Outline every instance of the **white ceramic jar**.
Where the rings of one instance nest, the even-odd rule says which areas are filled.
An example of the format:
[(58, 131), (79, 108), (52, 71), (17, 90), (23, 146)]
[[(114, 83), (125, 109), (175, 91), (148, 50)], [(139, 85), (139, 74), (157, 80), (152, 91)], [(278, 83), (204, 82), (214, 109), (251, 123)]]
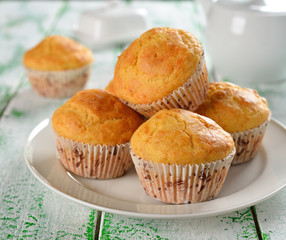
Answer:
[[(215, 2), (211, 2), (211, 0), (201, 0), (204, 7), (208, 7), (206, 11), (207, 24), (206, 29), (206, 46), (219, 80), (227, 80), (246, 85), (249, 83), (259, 82), (266, 83), (277, 82), (286, 80), (286, 1), (277, 1), (273, 0), (269, 1), (257, 0), (252, 1), (219, 0)], [(209, 1), (208, 6), (205, 2)]]

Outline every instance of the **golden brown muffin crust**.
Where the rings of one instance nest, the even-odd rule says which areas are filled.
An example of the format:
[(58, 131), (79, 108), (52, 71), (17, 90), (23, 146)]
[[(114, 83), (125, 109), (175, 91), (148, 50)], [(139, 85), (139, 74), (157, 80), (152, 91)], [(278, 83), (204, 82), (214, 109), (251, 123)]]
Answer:
[(133, 133), (143, 121), (143, 117), (133, 110), (125, 105), (116, 97), (100, 89), (89, 89), (77, 93), (63, 105), (54, 112), (52, 119), (52, 124), (55, 131), (60, 135), (64, 137), (75, 141), (92, 144), (112, 145), (124, 143), (129, 141)]
[(125, 100), (135, 104), (143, 104), (150, 103), (156, 100), (163, 98), (183, 84), (194, 72), (203, 54), (203, 49), (200, 43), (194, 35), (183, 30), (165, 27), (163, 28), (154, 28), (142, 34), (140, 38), (135, 40), (119, 57), (115, 69), (114, 78), (105, 89)]
[(138, 156), (147, 160), (167, 164), (197, 164), (209, 162), (224, 158), (232, 152), (234, 148), (233, 138), (211, 119), (202, 116), (183, 109), (178, 109), (164, 110), (166, 109), (160, 111), (144, 123), (136, 130), (131, 139), (131, 147), (133, 152)]
[(87, 48), (83, 46), (75, 41), (69, 38), (62, 36), (49, 36), (42, 41), (36, 46), (30, 50), (25, 53), (23, 61), (24, 66), (35, 70), (50, 71), (54, 71), (67, 70), (79, 68), (89, 64), (93, 61), (93, 55), (91, 51)]
[(209, 88), (207, 96), (204, 103), (195, 111), (200, 114), (208, 117), (212, 119), (220, 125), (226, 131), (231, 133), (239, 131), (244, 131), (253, 128), (257, 127), (267, 120), (269, 116), (270, 112), (268, 105), (267, 100), (259, 95), (256, 90), (244, 88), (234, 84), (225, 82), (213, 82), (209, 84)]

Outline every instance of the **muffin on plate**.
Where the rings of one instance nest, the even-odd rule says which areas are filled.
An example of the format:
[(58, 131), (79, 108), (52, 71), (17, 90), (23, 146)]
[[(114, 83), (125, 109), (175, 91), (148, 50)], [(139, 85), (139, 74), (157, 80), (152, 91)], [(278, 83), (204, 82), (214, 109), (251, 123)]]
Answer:
[(59, 98), (70, 97), (78, 91), (83, 89), (89, 77), (91, 64), (93, 61), (93, 55), (90, 50), (73, 40), (63, 36), (49, 36), (42, 41), (36, 46), (28, 51), (24, 54), (23, 63), (26, 69), (27, 75), (34, 91), (39, 95), (52, 98)]
[(118, 177), (124, 174), (132, 165), (132, 161), (129, 152), (129, 141), (133, 133), (143, 121), (143, 117), (132, 109), (125, 105), (116, 97), (103, 90), (97, 89), (89, 89), (77, 93), (63, 105), (55, 111), (52, 117), (52, 126), (55, 137), (58, 154), (60, 160), (66, 169), (80, 176), (91, 178), (105, 179)]
[(161, 109), (181, 108), (194, 111), (203, 101), (207, 93), (208, 85), (208, 75), (204, 55), (203, 47), (195, 36), (188, 32), (183, 30), (165, 27), (154, 28), (144, 33), (129, 46), (119, 57), (116, 65), (113, 79), (106, 88), (106, 89), (127, 103), (126, 104), (145, 116), (149, 117), (153, 115)]
[(259, 95), (256, 90), (241, 87), (232, 83), (224, 82), (212, 82), (209, 86), (208, 94), (204, 102), (196, 111), (198, 113), (212, 119), (222, 127), (223, 129), (231, 134), (235, 142), (236, 148), (236, 153), (232, 164), (238, 164), (246, 162), (250, 160), (255, 156), (263, 138), (266, 128), (271, 116), (270, 109), (269, 111), (267, 100)]
[(133, 135), (130, 142), (131, 146), (131, 155), (139, 178), (145, 192), (151, 197), (164, 202), (178, 204), (199, 202), (209, 200), (216, 197), (220, 191), (227, 175), (235, 150), (233, 138), (211, 119), (189, 111), (181, 109), (174, 109), (168, 110), (164, 109), (159, 111), (137, 129)]

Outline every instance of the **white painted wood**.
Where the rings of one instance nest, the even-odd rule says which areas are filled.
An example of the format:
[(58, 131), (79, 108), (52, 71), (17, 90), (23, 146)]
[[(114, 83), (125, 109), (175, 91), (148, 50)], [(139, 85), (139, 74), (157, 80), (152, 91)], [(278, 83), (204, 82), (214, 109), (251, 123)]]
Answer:
[(28, 136), (37, 123), (46, 118), (51, 117), (53, 111), (64, 102), (61, 100), (50, 100), (37, 96), (32, 90), (28, 89), (19, 91), (17, 96), (13, 99), (0, 124), (0, 180), (0, 193), (1, 199), (0, 218), (1, 222), (0, 227), (0, 238), (5, 239), (9, 236), (13, 236), (16, 238), (22, 238), (29, 236), (39, 239), (54, 238), (63, 236), (67, 239), (82, 239), (89, 235), (92, 240), (96, 217), (96, 211), (70, 201), (52, 192), (41, 184), (35, 178), (30, 172), (25, 164), (23, 153), (24, 146)]
[(167, 220), (153, 219), (146, 219), (134, 218), (106, 213), (103, 215), (103, 219), (101, 223), (101, 231), (100, 239), (177, 239), (179, 240), (184, 239), (211, 239), (215, 240), (243, 239), (257, 239), (256, 229), (253, 221), (250, 209), (249, 208), (233, 213), (215, 217), (186, 219), (171, 219)]
[[(39, 97), (30, 88), (28, 83), (25, 88), (21, 90), (11, 102), (0, 122), (0, 207), (0, 239), (22, 239), (26, 238), (39, 239), (93, 239), (97, 215), (96, 211), (77, 204), (61, 197), (44, 187), (30, 172), (25, 164), (23, 153), (25, 143), (30, 132), (38, 122), (45, 118), (50, 117), (53, 111), (62, 104), (64, 100), (51, 100)], [(1, 15), (0, 20), (1, 33), (0, 38), (0, 98), (1, 106), (4, 106), (10, 95), (17, 89), (24, 73), (22, 65), (22, 58), (24, 51), (33, 46), (42, 39), (49, 28), (57, 23), (58, 11), (62, 11), (64, 5), (60, 2), (8, 2), (0, 2)]]
[[(273, 197), (260, 204), (256, 205), (256, 211), (257, 217), (261, 231), (262, 238), (266, 240), (275, 240), (286, 239), (286, 188), (284, 188)], [(266, 88), (261, 88), (260, 93), (267, 98), (274, 118), (278, 119), (286, 127), (286, 81), (278, 86), (273, 86)], [(286, 148), (286, 142), (282, 144), (284, 144)], [(285, 160), (286, 162), (286, 155)]]
[(286, 237), (286, 225), (285, 227), (286, 219), (286, 189), (283, 189), (283, 190), (273, 197), (260, 204), (256, 205), (256, 211), (259, 222), (260, 228), (262, 233), (263, 239), (267, 239), (276, 240), (285, 239)]

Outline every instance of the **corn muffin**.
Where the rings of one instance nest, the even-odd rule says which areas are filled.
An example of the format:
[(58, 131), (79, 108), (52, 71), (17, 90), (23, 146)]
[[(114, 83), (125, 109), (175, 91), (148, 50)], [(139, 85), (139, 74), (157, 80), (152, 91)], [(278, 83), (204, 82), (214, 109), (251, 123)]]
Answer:
[(199, 41), (193, 34), (183, 30), (165, 27), (154, 28), (144, 33), (129, 46), (119, 57), (116, 65), (113, 79), (105, 89), (116, 95), (134, 109), (147, 117), (151, 116), (161, 109), (181, 108), (185, 109), (194, 110), (202, 103), (207, 93), (208, 85), (208, 75), (205, 62), (203, 48)]
[(54, 132), (59, 158), (65, 168), (74, 173), (83, 177), (103, 179), (119, 177), (131, 167), (132, 163), (131, 157), (129, 153), (129, 141), (133, 133), (143, 121), (143, 117), (132, 109), (122, 103), (118, 98), (103, 90), (97, 89), (90, 89), (88, 90), (80, 91), (71, 98), (63, 105), (55, 111), (52, 117), (52, 127)]
[(256, 90), (241, 87), (232, 83), (224, 82), (212, 82), (209, 86), (208, 94), (203, 104), (199, 106), (196, 112), (212, 119), (219, 124), (222, 128), (233, 136), (236, 146), (236, 154), (233, 161), (233, 164), (237, 164), (249, 161), (255, 156), (261, 143), (268, 123), (271, 115), (268, 106), (267, 100), (259, 95)]
[(181, 109), (174, 109), (168, 110), (164, 109), (159, 111), (137, 129), (131, 139), (131, 154), (138, 175), (145, 192), (150, 196), (164, 202), (178, 204), (199, 202), (208, 200), (217, 196), (222, 187), (231, 164), (235, 149), (232, 137), (211, 119), (189, 111)]
[(27, 75), (30, 81), (31, 85), (35, 92), (42, 96), (54, 98), (59, 98), (70, 97), (78, 91), (83, 89), (89, 77), (91, 64), (93, 61), (93, 55), (90, 50), (73, 40), (63, 36), (49, 36), (42, 41), (36, 46), (25, 53), (23, 59), (23, 64), (26, 69)]

